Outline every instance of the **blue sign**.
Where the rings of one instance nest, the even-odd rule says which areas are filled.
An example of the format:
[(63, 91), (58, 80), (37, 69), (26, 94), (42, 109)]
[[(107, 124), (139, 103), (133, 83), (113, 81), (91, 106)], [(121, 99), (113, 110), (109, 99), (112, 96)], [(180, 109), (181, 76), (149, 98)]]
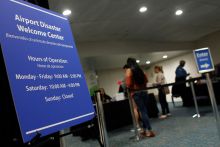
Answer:
[(44, 136), (89, 120), (94, 117), (94, 110), (88, 90), (74, 41), (72, 35), (72, 31), (68, 19), (61, 15), (20, 0), (0, 0), (0, 41), (7, 70), (10, 86), (23, 140), (24, 142), (28, 142), (35, 136), (37, 132), (42, 134)]
[(211, 55), (209, 48), (204, 48), (200, 49), (194, 50), (194, 54), (197, 65), (197, 66), (199, 73), (203, 73), (213, 71), (214, 69), (214, 67)]

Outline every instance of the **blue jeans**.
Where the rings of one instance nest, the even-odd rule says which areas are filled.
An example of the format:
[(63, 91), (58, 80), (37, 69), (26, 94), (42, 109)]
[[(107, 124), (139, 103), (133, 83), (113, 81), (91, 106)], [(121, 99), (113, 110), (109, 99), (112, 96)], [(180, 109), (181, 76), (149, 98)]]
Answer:
[(166, 99), (166, 95), (164, 89), (159, 89), (159, 96), (158, 94), (159, 98), (159, 100), (161, 107), (163, 116), (164, 115), (165, 115), (169, 113), (170, 113), (168, 104)]
[(135, 92), (133, 98), (134, 96), (134, 99), (139, 111), (140, 111), (142, 117), (143, 127), (144, 130), (152, 130), (149, 120), (147, 108), (147, 104), (149, 99), (148, 94), (146, 92), (140, 91), (142, 92)]

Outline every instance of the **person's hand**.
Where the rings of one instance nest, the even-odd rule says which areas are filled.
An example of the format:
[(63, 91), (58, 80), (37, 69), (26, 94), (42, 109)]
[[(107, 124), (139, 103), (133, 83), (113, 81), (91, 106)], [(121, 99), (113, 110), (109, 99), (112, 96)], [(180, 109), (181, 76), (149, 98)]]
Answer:
[(162, 84), (158, 83), (153, 83), (153, 86), (160, 86)]

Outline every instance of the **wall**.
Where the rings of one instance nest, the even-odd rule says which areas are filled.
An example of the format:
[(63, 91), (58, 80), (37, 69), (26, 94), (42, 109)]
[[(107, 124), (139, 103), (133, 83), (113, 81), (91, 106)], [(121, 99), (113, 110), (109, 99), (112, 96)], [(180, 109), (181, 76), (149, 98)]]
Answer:
[(94, 67), (91, 66), (86, 59), (81, 59), (81, 62), (83, 69), (86, 81), (90, 94), (93, 95), (95, 90), (97, 90), (98, 86), (97, 75), (95, 70)]
[[(156, 64), (163, 66), (166, 78), (168, 83), (173, 82), (174, 82), (175, 78), (175, 70), (176, 68), (179, 64), (179, 60), (184, 60), (186, 61), (186, 65), (185, 68), (191, 75), (191, 77), (196, 77), (200, 76), (197, 71), (192, 52), (191, 54), (186, 54), (182, 56), (173, 58), (174, 59), (169, 59), (165, 61)], [(108, 70), (98, 71), (98, 82), (99, 86), (104, 88), (107, 94), (108, 94), (113, 97), (115, 96), (118, 90), (118, 88), (117, 81), (123, 79), (124, 74), (122, 69), (111, 69), (113, 70)], [(144, 71), (147, 73), (149, 80), (149, 82), (153, 83), (155, 81), (155, 77), (153, 71), (153, 69), (154, 65), (151, 65), (151, 68), (150, 68)], [(153, 90), (152, 90), (148, 92), (154, 92), (157, 96), (157, 91)], [(170, 101), (170, 96), (168, 96), (168, 100)]]
[(99, 87), (101, 87), (105, 89), (106, 94), (110, 95), (111, 97), (115, 97), (116, 93), (118, 92), (119, 86), (117, 83), (119, 80), (123, 80), (124, 78), (124, 72), (122, 68), (117, 68), (119, 69), (115, 69), (99, 71), (97, 72), (98, 76), (98, 81)]
[(194, 47), (194, 43), (190, 42), (156, 42), (138, 41), (100, 41), (96, 42), (77, 42), (76, 44), (81, 58), (89, 57), (93, 57), (107, 55), (119, 55), (145, 53), (156, 52), (160, 51), (164, 51), (164, 49), (166, 49), (170, 51), (183, 50), (192, 50)]
[(216, 64), (220, 63), (220, 31), (213, 33), (206, 36), (202, 38), (198, 41), (196, 43), (197, 48), (210, 47), (211, 52), (213, 59), (214, 64)]

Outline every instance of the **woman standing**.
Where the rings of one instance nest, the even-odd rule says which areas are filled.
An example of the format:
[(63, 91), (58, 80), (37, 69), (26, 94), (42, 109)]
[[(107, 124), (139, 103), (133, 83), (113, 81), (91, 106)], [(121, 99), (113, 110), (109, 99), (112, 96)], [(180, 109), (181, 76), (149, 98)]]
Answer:
[(132, 58), (128, 58), (127, 60), (127, 64), (128, 68), (126, 71), (125, 76), (126, 86), (130, 89), (131, 95), (131, 96), (134, 100), (140, 112), (142, 120), (143, 126), (143, 131), (142, 135), (148, 137), (154, 137), (155, 135), (155, 134), (152, 130), (149, 120), (147, 109), (146, 107), (148, 102), (148, 95), (146, 91), (139, 91), (146, 88), (147, 79), (144, 73), (137, 63), (136, 64), (136, 59)]
[[(164, 87), (160, 87), (162, 88), (158, 88), (158, 94), (159, 100), (161, 107), (162, 111), (162, 115), (159, 117), (162, 119), (164, 119), (171, 115), (170, 113), (168, 104), (166, 99), (166, 95)], [(156, 66), (154, 67), (154, 71), (157, 75), (156, 76), (156, 85), (161, 85), (166, 84), (166, 80), (164, 75), (163, 72), (162, 66)]]
[[(131, 100), (133, 107), (134, 115), (135, 117), (135, 121), (138, 123), (136, 125), (138, 126), (136, 126), (139, 132), (141, 129), (139, 119), (140, 121), (140, 116), (136, 103), (135, 104), (133, 97)], [(124, 90), (126, 94), (126, 97), (128, 97), (126, 85), (125, 79), (126, 80), (125, 78), (124, 81), (124, 86), (122, 87), (126, 87), (124, 89), (126, 90)], [(123, 68), (125, 73), (126, 75), (126, 72), (129, 68), (127, 64), (126, 65), (125, 64)]]

